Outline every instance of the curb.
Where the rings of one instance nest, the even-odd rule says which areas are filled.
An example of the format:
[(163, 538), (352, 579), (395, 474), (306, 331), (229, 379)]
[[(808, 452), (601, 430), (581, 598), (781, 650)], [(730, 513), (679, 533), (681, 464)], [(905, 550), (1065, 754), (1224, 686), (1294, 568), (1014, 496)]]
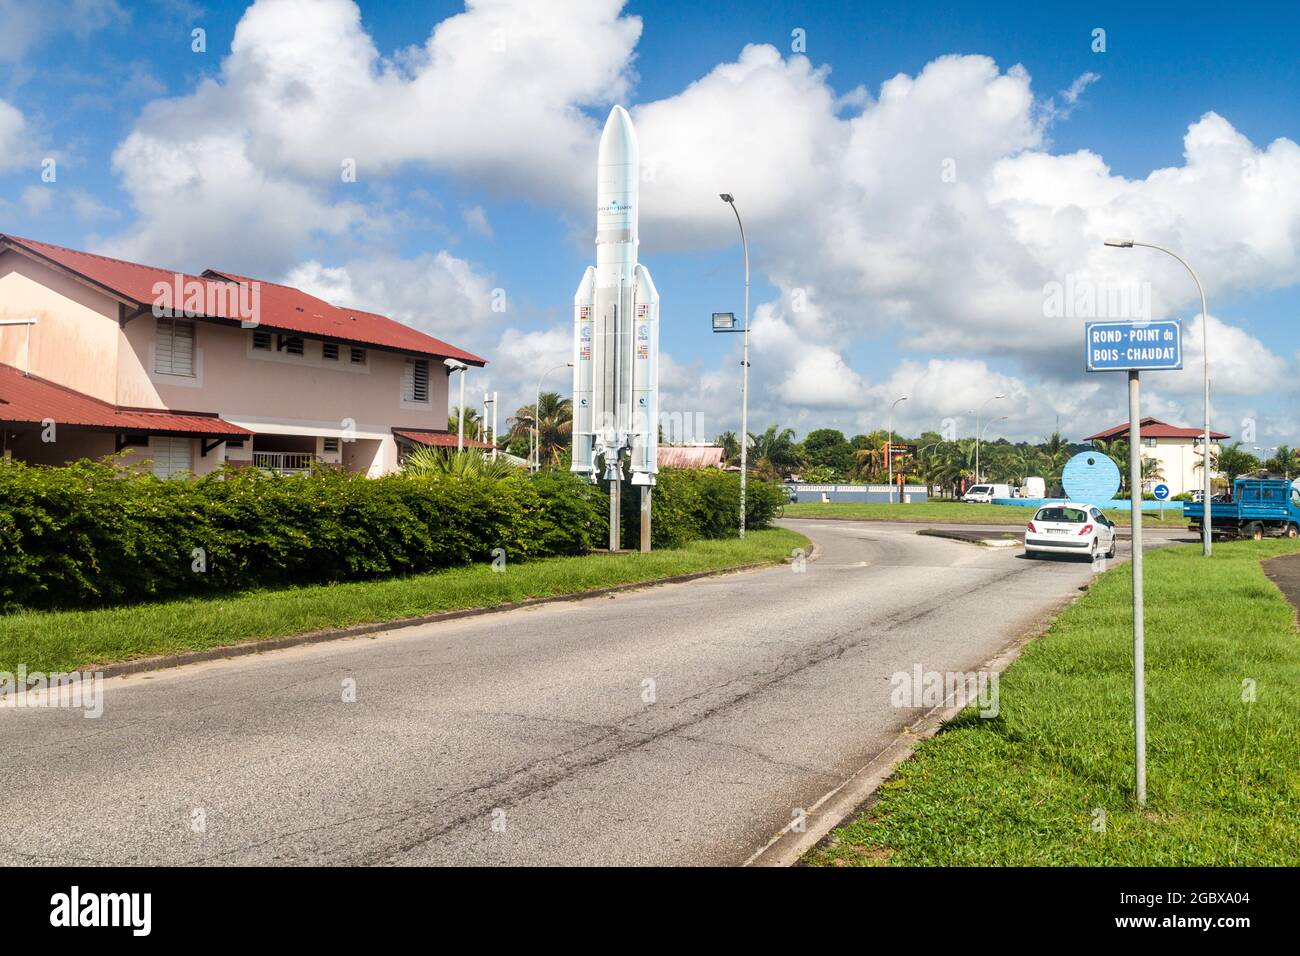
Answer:
[[(904, 761), (911, 757), (918, 745), (938, 733), (942, 726), (963, 711), (966, 705), (953, 704), (951, 696), (905, 729), (895, 739), (844, 782), (824, 795), (805, 811), (805, 831), (796, 833), (791, 822), (741, 865), (747, 867), (787, 867), (796, 865), (834, 829), (874, 802), (876, 791)], [(978, 668), (1002, 674), (1020, 655), (1026, 646), (1043, 635), (1057, 617), (1081, 596), (1077, 594), (1057, 605)]]
[[(341, 628), (310, 631), (288, 636), (251, 641), (214, 648), (112, 663), (94, 670), (106, 678), (179, 667), (191, 664), (244, 656), (309, 644), (314, 644), (423, 625), (499, 613), (547, 604), (578, 601), (650, 587), (682, 583), (705, 578), (781, 566), (785, 561), (760, 561), (570, 593), (479, 607), (454, 610), (391, 621), (362, 624)], [(812, 560), (817, 547), (811, 544), (806, 559)], [(90, 670), (95, 665), (82, 665), (82, 670)]]

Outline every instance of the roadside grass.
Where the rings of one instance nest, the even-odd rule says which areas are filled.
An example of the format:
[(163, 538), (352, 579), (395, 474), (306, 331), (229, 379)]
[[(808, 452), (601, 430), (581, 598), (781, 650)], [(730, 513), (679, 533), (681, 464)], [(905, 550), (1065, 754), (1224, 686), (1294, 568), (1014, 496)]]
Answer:
[[(1025, 525), (1032, 516), (1033, 508), (1026, 506), (1008, 506), (946, 501), (909, 504), (814, 502), (786, 504), (783, 516), (795, 518), (837, 518), (841, 519), (964, 524), (996, 524)], [(1154, 526), (1186, 527), (1186, 521), (1180, 513), (1166, 512), (1162, 522), (1158, 513), (1147, 511), (1144, 515), (1145, 523)], [(1131, 525), (1131, 513), (1125, 510), (1103, 509), (1105, 514), (1119, 526)]]
[[(1210, 568), (1195, 545), (1150, 552), (1146, 559), (1146, 631), (1149, 806), (1139, 811), (1132, 797), (1131, 572), (1127, 563), (1101, 576), (1000, 679), (999, 716), (985, 720), (969, 709), (920, 747), (879, 790), (879, 799), (805, 858), (815, 865), (1135, 865), (1173, 866), (1294, 865), (1300, 862), (1300, 637), (1292, 607), (1259, 568), (1262, 557), (1300, 551), (1297, 542), (1269, 541), (1217, 544)], [(1245, 680), (1255, 681), (1256, 703), (1242, 701)], [(1092, 828), (1105, 813), (1104, 833)]]
[(454, 610), (485, 607), (533, 598), (554, 596), (757, 562), (778, 562), (790, 558), (793, 549), (809, 546), (806, 537), (783, 528), (749, 532), (744, 540), (700, 540), (678, 549), (643, 554), (596, 554), (512, 564), (496, 574), (487, 563), (403, 578), (259, 591), (89, 611), (23, 612), (0, 616), (0, 671), (15, 672), (21, 662), (29, 671), (60, 672), (95, 664), (203, 649), (356, 624), (384, 622)]

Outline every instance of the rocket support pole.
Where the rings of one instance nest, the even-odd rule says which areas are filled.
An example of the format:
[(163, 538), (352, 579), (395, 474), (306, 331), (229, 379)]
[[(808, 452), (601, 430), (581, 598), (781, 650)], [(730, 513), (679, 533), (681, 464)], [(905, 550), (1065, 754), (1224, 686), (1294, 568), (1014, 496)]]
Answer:
[(652, 527), (652, 486), (642, 485), (640, 489), (641, 498), (640, 505), (640, 553), (651, 553)]
[(609, 547), (610, 553), (615, 555), (620, 549), (621, 543), (620, 539), (621, 521), (621, 480), (616, 478), (610, 481)]

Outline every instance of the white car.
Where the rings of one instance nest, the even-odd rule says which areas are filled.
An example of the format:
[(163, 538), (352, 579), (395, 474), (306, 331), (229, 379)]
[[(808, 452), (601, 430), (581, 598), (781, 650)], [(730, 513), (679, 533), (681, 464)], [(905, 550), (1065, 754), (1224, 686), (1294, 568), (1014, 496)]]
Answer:
[(1114, 558), (1116, 554), (1117, 538), (1114, 524), (1094, 505), (1075, 502), (1060, 502), (1041, 506), (1026, 527), (1025, 540), (1026, 555), (1030, 557), (1047, 554), (1069, 554), (1081, 556), (1091, 560), (1101, 557)]

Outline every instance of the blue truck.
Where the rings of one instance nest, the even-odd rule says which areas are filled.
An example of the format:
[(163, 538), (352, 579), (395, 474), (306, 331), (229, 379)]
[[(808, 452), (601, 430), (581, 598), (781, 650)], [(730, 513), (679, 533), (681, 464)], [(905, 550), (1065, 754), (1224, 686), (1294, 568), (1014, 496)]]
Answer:
[[(1235, 480), (1232, 499), (1212, 501), (1212, 534), (1217, 535), (1252, 538), (1260, 541), (1266, 536), (1282, 536), (1293, 538), (1300, 536), (1300, 478), (1294, 482), (1284, 478), (1241, 478)], [(1189, 527), (1201, 532), (1204, 521), (1204, 505), (1200, 501), (1184, 505), (1184, 514), (1189, 520)]]

